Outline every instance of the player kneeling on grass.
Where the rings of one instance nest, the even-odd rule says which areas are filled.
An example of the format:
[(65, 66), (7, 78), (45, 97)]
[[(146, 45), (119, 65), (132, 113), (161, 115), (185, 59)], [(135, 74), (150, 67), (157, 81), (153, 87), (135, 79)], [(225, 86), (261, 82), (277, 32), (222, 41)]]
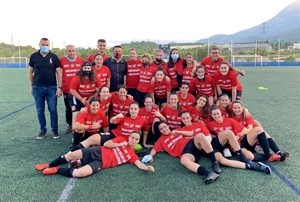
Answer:
[[(137, 132), (132, 132), (129, 137), (127, 141), (121, 137), (110, 140), (104, 143), (104, 146), (96, 146), (82, 149), (71, 152), (61, 156), (56, 159), (49, 164), (37, 164), (34, 168), (38, 171), (42, 171), (43, 175), (59, 174), (68, 177), (84, 177), (88, 176), (97, 172), (98, 170), (117, 166), (123, 164), (127, 162), (134, 164), (140, 169), (149, 171), (154, 172), (154, 166), (148, 166), (141, 162), (138, 157), (135, 153), (133, 147), (139, 142), (140, 138), (140, 134)], [(82, 166), (75, 168), (72, 167), (68, 168), (63, 168), (58, 166), (65, 164), (71, 161), (77, 159), (81, 159)]]
[[(206, 185), (210, 183), (210, 182), (218, 180), (219, 175), (214, 172), (220, 173), (221, 171), (218, 163), (215, 158), (215, 153), (206, 137), (201, 133), (196, 134), (193, 138), (187, 138), (184, 136), (187, 131), (179, 131), (175, 130), (171, 131), (169, 127), (165, 122), (161, 121), (158, 125), (159, 130), (162, 135), (155, 144), (149, 155), (143, 156), (142, 162), (153, 161), (153, 157), (156, 153), (161, 151), (163, 149), (169, 154), (174, 157), (179, 157), (182, 165), (183, 165), (191, 171), (205, 177), (204, 181)], [(197, 163), (200, 158), (202, 149), (206, 152), (211, 161), (212, 161), (215, 172), (210, 171)], [(193, 136), (193, 132), (189, 132), (192, 133), (188, 136)]]

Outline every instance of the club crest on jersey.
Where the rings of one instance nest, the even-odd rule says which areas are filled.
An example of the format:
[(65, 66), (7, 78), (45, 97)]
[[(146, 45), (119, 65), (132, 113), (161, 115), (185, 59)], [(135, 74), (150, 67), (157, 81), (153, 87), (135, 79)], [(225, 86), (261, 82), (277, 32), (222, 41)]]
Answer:
[(73, 68), (74, 68), (74, 64), (69, 65)]
[(134, 126), (134, 124), (130, 124), (130, 127), (133, 128)]
[(172, 116), (172, 119), (175, 119), (176, 117), (177, 116)]

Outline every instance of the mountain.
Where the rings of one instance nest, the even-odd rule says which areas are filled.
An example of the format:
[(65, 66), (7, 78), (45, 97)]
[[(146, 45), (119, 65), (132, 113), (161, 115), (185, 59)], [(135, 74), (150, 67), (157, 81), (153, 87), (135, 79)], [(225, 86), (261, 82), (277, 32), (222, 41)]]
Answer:
[(230, 43), (232, 39), (235, 42), (233, 43), (244, 42), (265, 41), (274, 42), (276, 43), (279, 39), (283, 42), (300, 42), (300, 0), (296, 0), (295, 2), (286, 7), (282, 10), (275, 16), (271, 19), (258, 25), (248, 29), (240, 31), (236, 33), (231, 35), (217, 34), (205, 39), (200, 39), (195, 43), (207, 43), (208, 39), (212, 40), (214, 44), (215, 43)]

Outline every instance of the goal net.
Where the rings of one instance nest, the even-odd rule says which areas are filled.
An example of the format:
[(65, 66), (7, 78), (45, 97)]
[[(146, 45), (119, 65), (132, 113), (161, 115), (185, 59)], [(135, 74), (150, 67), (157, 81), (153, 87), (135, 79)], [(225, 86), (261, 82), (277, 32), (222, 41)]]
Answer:
[(26, 57), (0, 57), (0, 68), (26, 68), (28, 65), (28, 60), (30, 60)]
[(262, 66), (263, 64), (263, 57), (260, 55), (232, 55), (232, 65), (235, 66)]

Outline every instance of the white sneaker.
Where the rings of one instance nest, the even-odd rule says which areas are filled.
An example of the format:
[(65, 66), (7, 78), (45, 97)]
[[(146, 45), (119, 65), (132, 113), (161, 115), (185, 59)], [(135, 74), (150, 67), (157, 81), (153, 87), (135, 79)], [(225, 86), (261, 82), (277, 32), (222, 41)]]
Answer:
[(223, 151), (223, 153), (224, 157), (228, 158), (232, 157), (232, 155), (229, 149), (227, 148), (226, 147)]

